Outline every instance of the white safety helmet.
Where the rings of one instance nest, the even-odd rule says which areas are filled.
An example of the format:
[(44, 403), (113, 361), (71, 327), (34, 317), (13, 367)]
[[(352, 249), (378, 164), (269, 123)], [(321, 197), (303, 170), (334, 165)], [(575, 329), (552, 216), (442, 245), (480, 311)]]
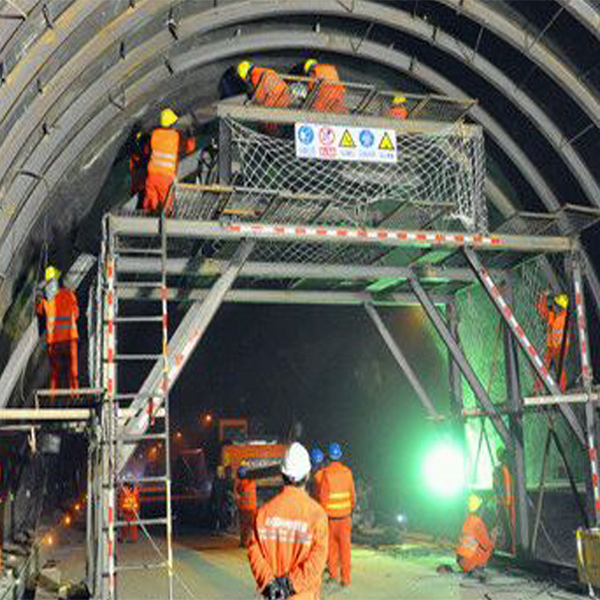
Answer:
[(282, 474), (294, 482), (299, 482), (307, 477), (311, 470), (311, 465), (309, 453), (303, 445), (297, 442), (293, 442), (288, 448), (283, 459), (281, 470)]

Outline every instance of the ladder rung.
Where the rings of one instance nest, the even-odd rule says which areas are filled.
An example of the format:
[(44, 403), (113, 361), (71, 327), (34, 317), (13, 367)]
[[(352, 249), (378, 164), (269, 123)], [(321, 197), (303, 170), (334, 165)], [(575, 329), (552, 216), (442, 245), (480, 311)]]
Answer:
[(121, 438), (118, 438), (118, 442), (126, 444), (132, 444), (137, 443), (141, 441), (160, 440), (167, 440), (167, 433), (161, 433), (159, 434), (151, 434), (135, 435), (125, 436)]
[(138, 282), (117, 282), (115, 285), (116, 288), (123, 289), (152, 288), (156, 289), (160, 289), (163, 285), (162, 281), (142, 281)]
[(164, 518), (146, 519), (141, 519), (130, 521), (117, 521), (113, 524), (115, 528), (120, 528), (125, 527), (129, 525), (142, 525), (146, 526), (167, 525), (169, 520), (165, 517)]
[(157, 360), (163, 358), (163, 354), (117, 354), (114, 359), (117, 361), (144, 361)]
[(115, 566), (115, 572), (131, 571), (138, 570), (163, 569), (167, 568), (167, 563), (165, 562), (163, 563), (154, 563), (139, 565), (127, 565)]
[(113, 320), (117, 323), (136, 323), (157, 322), (163, 322), (163, 316), (142, 316), (140, 317), (118, 317)]
[(168, 479), (165, 474), (164, 476), (144, 477), (126, 476), (119, 478), (123, 482), (149, 483), (162, 483), (166, 484)]
[(138, 398), (143, 399), (164, 398), (165, 394), (161, 392), (140, 394), (141, 393), (135, 393), (119, 393), (115, 394), (114, 399), (117, 400), (133, 400)]
[[(145, 254), (158, 255), (162, 255), (163, 251), (162, 248), (117, 248), (116, 251), (117, 254)], [(117, 260), (117, 271), (118, 269), (118, 258)]]

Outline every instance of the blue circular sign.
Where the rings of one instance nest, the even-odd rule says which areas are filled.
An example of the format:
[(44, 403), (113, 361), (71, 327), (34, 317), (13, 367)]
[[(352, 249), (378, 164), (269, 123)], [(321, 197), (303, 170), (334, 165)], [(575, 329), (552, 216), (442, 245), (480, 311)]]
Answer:
[(312, 128), (308, 126), (301, 126), (298, 131), (298, 137), (299, 141), (303, 144), (308, 145), (312, 143), (314, 139), (314, 132)]
[(361, 130), (359, 137), (360, 143), (364, 148), (369, 148), (374, 145), (375, 139), (374, 134), (369, 130)]

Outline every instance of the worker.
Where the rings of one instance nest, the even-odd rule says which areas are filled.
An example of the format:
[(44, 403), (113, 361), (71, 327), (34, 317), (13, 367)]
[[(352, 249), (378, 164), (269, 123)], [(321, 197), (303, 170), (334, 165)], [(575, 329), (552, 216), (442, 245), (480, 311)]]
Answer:
[(345, 104), (345, 97), (346, 93), (345, 86), (335, 83), (340, 81), (337, 69), (334, 65), (328, 64), (323, 64), (314, 59), (309, 59), (304, 64), (304, 72), (306, 76), (315, 79), (308, 84), (309, 92), (309, 98), (314, 89), (314, 95), (311, 105), (312, 110), (319, 112), (325, 112), (342, 114), (347, 112)]
[[(36, 312), (39, 317), (45, 319), (47, 349), (50, 365), (50, 389), (55, 391), (59, 388), (61, 372), (68, 372), (69, 390), (78, 390), (78, 334), (77, 321), (79, 317), (79, 311), (77, 298), (74, 292), (60, 285), (60, 271), (53, 266), (48, 266), (45, 271), (45, 285), (42, 293), (38, 296), (36, 304)], [(71, 391), (71, 396), (76, 395)]]
[(516, 511), (513, 479), (508, 461), (508, 453), (504, 447), (500, 447), (497, 452), (498, 465), (495, 467), (493, 475), (493, 485), (495, 494), (497, 510), (497, 515), (501, 524), (504, 535), (505, 546), (512, 554), (516, 554)]
[(406, 98), (403, 96), (397, 95), (392, 98), (392, 103), (388, 110), (387, 115), (388, 116), (398, 120), (406, 120), (408, 116), (408, 112), (406, 106)]
[(143, 209), (148, 212), (154, 212), (164, 210), (168, 213), (171, 207), (172, 199), (169, 194), (172, 185), (176, 178), (180, 154), (189, 154), (194, 152), (196, 146), (194, 137), (184, 135), (174, 128), (178, 121), (178, 116), (172, 109), (168, 108), (161, 111), (159, 128), (154, 129), (150, 138), (150, 152), (143, 204)]
[(281, 471), (284, 483), (282, 492), (258, 510), (248, 552), (250, 566), (260, 592), (264, 598), (273, 599), (319, 600), (320, 596), (321, 580), (326, 565), (328, 528), (327, 517), (322, 507), (307, 494), (305, 490), (311, 467), (309, 453), (300, 443), (295, 442), (287, 449), (282, 462)]
[(464, 573), (485, 580), (486, 576), (485, 570), (495, 545), (495, 531), (490, 538), (484, 521), (479, 514), (482, 503), (482, 498), (472, 493), (467, 499), (468, 514), (462, 528), (462, 532), (459, 544), (456, 549), (457, 562)]
[[(568, 312), (569, 298), (567, 294), (561, 293), (554, 296), (553, 300), (549, 303), (549, 293), (545, 292), (540, 295), (537, 306), (538, 314), (547, 322), (546, 350), (544, 360), (546, 368), (553, 374), (563, 393), (566, 389), (567, 384), (566, 367), (566, 362), (569, 349)], [(541, 391), (542, 387), (541, 381), (537, 380), (533, 391)]]
[(319, 499), (328, 516), (329, 524), (328, 570), (331, 578), (337, 581), (339, 570), (339, 564), (341, 561), (341, 586), (349, 586), (351, 582), (351, 515), (355, 505), (355, 489), (353, 477), (351, 470), (341, 462), (342, 452), (338, 443), (331, 443), (328, 452), (331, 463), (323, 469), (319, 487)]
[(225, 467), (222, 465), (217, 466), (216, 475), (212, 483), (210, 501), (211, 516), (214, 530), (217, 531), (225, 530), (228, 524), (225, 512), (227, 492), (227, 482), (225, 474)]
[(257, 490), (256, 479), (250, 479), (247, 465), (243, 464), (238, 468), (238, 480), (236, 484), (235, 493), (238, 508), (240, 532), (240, 547), (248, 547), (249, 542), (251, 535), (257, 508)]
[(242, 81), (246, 83), (251, 96), (257, 105), (270, 107), (289, 107), (292, 101), (292, 97), (287, 84), (275, 70), (257, 66), (249, 61), (243, 61), (239, 63), (237, 70), (238, 75)]
[(129, 151), (130, 183), (130, 197), (137, 199), (136, 207), (141, 209), (144, 205), (144, 198), (147, 176), (148, 163), (150, 152), (150, 140), (148, 134), (138, 130), (131, 142)]
[(324, 453), (320, 448), (316, 447), (310, 451), (312, 474), (311, 496), (318, 500), (319, 498), (319, 488), (322, 478), (324, 463)]
[(128, 481), (121, 488), (119, 499), (119, 507), (122, 519), (125, 524), (121, 528), (120, 542), (126, 542), (130, 541), (134, 543), (138, 541), (138, 526), (135, 522), (139, 520), (140, 506), (140, 497), (139, 488)]

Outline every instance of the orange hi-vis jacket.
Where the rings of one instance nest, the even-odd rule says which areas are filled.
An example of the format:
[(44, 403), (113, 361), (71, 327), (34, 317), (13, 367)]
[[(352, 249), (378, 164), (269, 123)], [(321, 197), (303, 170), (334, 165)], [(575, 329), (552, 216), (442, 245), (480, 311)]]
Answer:
[(36, 305), (36, 311), (39, 316), (45, 316), (46, 322), (46, 339), (48, 344), (62, 342), (66, 342), (78, 339), (77, 319), (79, 318), (79, 310), (76, 296), (74, 292), (65, 288), (61, 288), (52, 300), (43, 299)]
[(287, 84), (273, 69), (264, 68), (254, 66), (251, 71), (250, 79), (254, 93), (254, 99), (258, 104), (269, 107), (286, 107), (290, 105), (292, 100)]
[(319, 487), (319, 501), (325, 510), (329, 518), (337, 519), (350, 516), (355, 506), (355, 489), (354, 482), (351, 470), (345, 465), (340, 462), (334, 461), (322, 470), (323, 473)]
[(388, 116), (395, 119), (400, 120), (406, 120), (408, 116), (408, 112), (406, 107), (401, 104), (399, 105), (395, 105), (391, 107), (388, 111)]
[(140, 501), (139, 488), (134, 488), (133, 490), (123, 487), (120, 502), (120, 507), (123, 512), (138, 513), (140, 509)]
[(256, 480), (246, 479), (241, 479), (237, 481), (236, 490), (237, 503), (239, 511), (244, 510), (255, 511), (257, 508), (257, 485)]
[(513, 482), (513, 478), (508, 465), (504, 464), (501, 467), (501, 472), (503, 487), (503, 494), (500, 500), (503, 506), (509, 507), (515, 504), (515, 500)]
[(327, 517), (321, 506), (316, 502), (302, 489), (291, 486), (285, 486), (281, 493), (260, 508), (257, 513), (254, 529), (248, 550), (248, 554), (251, 570), (261, 592), (274, 578), (288, 576), (296, 593), (293, 597), (297, 600), (319, 600), (322, 576), (326, 564), (328, 548), (328, 526)]
[(182, 134), (175, 129), (169, 128), (157, 128), (153, 130), (150, 140), (150, 157), (148, 165), (148, 175), (163, 175), (172, 178), (176, 177), (180, 151), (188, 154), (194, 151), (196, 146), (194, 137), (187, 137), (182, 141)]
[[(567, 310), (562, 310), (558, 311), (553, 308), (548, 308), (548, 301), (547, 294), (541, 294), (537, 308), (539, 314), (546, 321), (548, 326), (547, 335), (547, 349), (553, 353), (557, 353), (561, 350), (566, 326), (567, 316)], [(565, 356), (569, 347), (569, 339), (567, 335), (565, 342)]]
[[(317, 63), (312, 70), (311, 75), (314, 79), (323, 81), (321, 82), (317, 95), (313, 102), (312, 108), (316, 111), (321, 112), (327, 112), (342, 113), (346, 112), (345, 103), (345, 86), (329, 82), (339, 82), (339, 75), (335, 65)], [(309, 92), (313, 90), (317, 82), (311, 81), (308, 85)]]
[(487, 528), (483, 520), (476, 513), (469, 513), (463, 525), (461, 538), (455, 553), (462, 558), (462, 569), (467, 572), (472, 570), (478, 566), (485, 566), (490, 558), (494, 545), (488, 534)]
[(320, 488), (322, 483), (324, 467), (321, 467), (315, 472), (313, 476), (312, 493), (314, 498), (318, 501), (320, 496)]

